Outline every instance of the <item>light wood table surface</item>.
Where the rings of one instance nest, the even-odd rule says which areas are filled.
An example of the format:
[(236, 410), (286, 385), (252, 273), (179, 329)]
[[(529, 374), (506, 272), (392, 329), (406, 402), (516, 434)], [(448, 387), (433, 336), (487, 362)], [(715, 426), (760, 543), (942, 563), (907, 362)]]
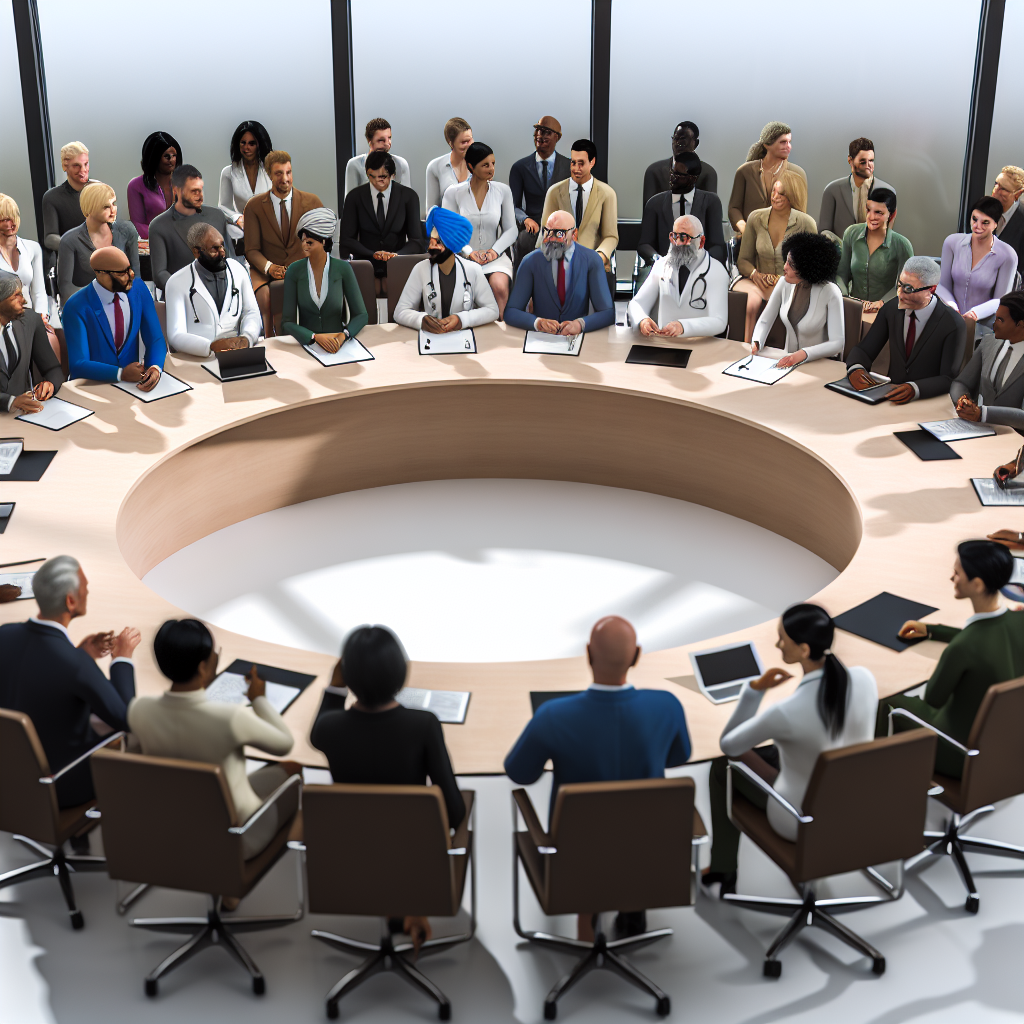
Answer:
[[(326, 369), (288, 338), (265, 343), (277, 375), (221, 385), (190, 356), (169, 355), (165, 368), (195, 390), (146, 405), (107, 384), (73, 382), (59, 396), (95, 410), (96, 414), (58, 433), (9, 420), (4, 433), (25, 434), (27, 449), (59, 451), (40, 482), (0, 484), (0, 501), (18, 502), (0, 545), (0, 562), (67, 553), (79, 558), (90, 581), (88, 615), (71, 623), (72, 636), (135, 624), (144, 635), (135, 657), (138, 693), (159, 693), (166, 685), (152, 658), (152, 639), (162, 620), (190, 614), (147, 589), (140, 577), (173, 552), (218, 529), (275, 508), (339, 492), (417, 480), (461, 478), (554, 479), (632, 488), (695, 502), (753, 522), (802, 544), (841, 571), (821, 593), (805, 595), (837, 614), (884, 590), (939, 607), (929, 620), (961, 625), (971, 610), (953, 599), (949, 575), (957, 542), (1019, 524), (1019, 510), (981, 507), (969, 482), (1009, 460), (1021, 443), (1017, 433), (997, 426), (997, 436), (957, 443), (961, 461), (920, 462), (892, 433), (953, 414), (949, 397), (876, 408), (833, 393), (822, 385), (843, 375), (843, 365), (829, 360), (802, 365), (773, 387), (747, 383), (720, 372), (747, 350), (737, 342), (709, 339), (679, 342), (693, 351), (687, 370), (624, 364), (635, 335), (622, 327), (589, 334), (578, 358), (525, 355), (522, 332), (491, 325), (477, 330), (478, 354), (420, 357), (414, 332), (394, 324), (367, 327), (359, 334), (376, 361)], [(473, 691), (466, 724), (444, 728), (457, 773), (500, 773), (505, 755), (530, 717), (529, 690), (582, 690), (589, 682), (582, 635), (580, 657), (538, 662), (465, 664), (413, 663), (409, 685)], [(631, 677), (636, 686), (669, 690), (684, 703), (696, 761), (718, 755), (718, 738), (733, 705), (714, 706), (698, 692), (686, 652), (742, 639), (754, 641), (766, 665), (777, 664), (775, 621), (683, 647), (644, 652)], [(316, 674), (317, 679), (285, 714), (297, 740), (292, 756), (311, 766), (326, 762), (308, 743), (309, 728), (336, 659), (215, 629), (224, 665), (239, 657)], [(872, 669), (885, 696), (927, 679), (943, 647), (930, 641), (898, 654), (840, 631), (834, 648), (844, 662)], [(33, 602), (0, 605), (0, 622), (22, 620), (37, 610)], [(771, 701), (792, 692), (792, 682), (767, 695)]]

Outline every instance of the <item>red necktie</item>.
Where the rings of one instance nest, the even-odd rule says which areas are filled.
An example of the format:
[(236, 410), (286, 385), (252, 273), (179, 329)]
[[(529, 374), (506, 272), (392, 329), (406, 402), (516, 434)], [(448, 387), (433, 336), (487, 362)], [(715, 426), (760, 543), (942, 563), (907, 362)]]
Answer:
[(910, 322), (907, 333), (906, 340), (905, 356), (908, 361), (916, 339), (916, 326), (917, 322), (916, 313), (912, 311), (910, 315)]
[(119, 295), (114, 293), (113, 301), (114, 309), (114, 338), (116, 351), (119, 355), (125, 341), (124, 318), (120, 303)]
[(564, 258), (559, 260), (558, 271), (557, 287), (560, 306), (564, 306), (565, 302), (565, 277)]

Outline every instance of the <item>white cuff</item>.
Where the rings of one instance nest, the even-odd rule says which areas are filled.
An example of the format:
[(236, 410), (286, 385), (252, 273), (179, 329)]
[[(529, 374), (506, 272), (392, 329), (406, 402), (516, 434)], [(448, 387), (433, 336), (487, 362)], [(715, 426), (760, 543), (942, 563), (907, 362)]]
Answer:
[(855, 364), (847, 368), (847, 375), (858, 369), (868, 372), (867, 368), (860, 364)]
[(920, 399), (920, 392), (917, 383), (913, 381), (908, 381), (909, 385), (911, 386), (914, 391), (914, 395), (915, 399)]
[(981, 422), (987, 422), (987, 406), (982, 406), (980, 410), (981, 414)]
[(118, 657), (111, 660), (111, 666), (120, 662), (126, 662), (129, 664), (133, 664), (133, 661), (131, 657)]
[(540, 318), (536, 318), (534, 322), (534, 330), (539, 332), (540, 330), (539, 326), (540, 320)]
[(122, 368), (118, 368), (117, 373), (117, 381), (120, 382), (122, 378), (121, 376), (122, 372)]
[(264, 274), (269, 277), (270, 275), (269, 271), (272, 265), (272, 261), (268, 260), (267, 259), (264, 270)]

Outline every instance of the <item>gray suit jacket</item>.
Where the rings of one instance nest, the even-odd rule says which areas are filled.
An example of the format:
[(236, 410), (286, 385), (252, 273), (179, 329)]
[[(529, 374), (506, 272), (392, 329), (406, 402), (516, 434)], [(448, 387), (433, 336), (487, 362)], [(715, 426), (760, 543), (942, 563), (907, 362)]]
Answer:
[(1019, 205), (1016, 211), (1007, 224), (999, 238), (1003, 242), (1015, 250), (1018, 256), (1018, 270), (1024, 270), (1024, 211)]
[[(203, 207), (201, 211), (187, 217), (178, 214), (173, 206), (151, 220), (149, 233), (152, 275), (155, 285), (162, 290), (172, 274), (192, 263), (195, 257), (186, 244), (187, 231), (198, 221), (207, 222), (219, 231), (227, 244), (229, 237), (226, 217), (219, 207), (211, 204)], [(229, 246), (229, 259), (233, 251)]]
[[(93, 281), (94, 275), (89, 262), (95, 248), (90, 237), (85, 220), (78, 226), (67, 231), (60, 239), (57, 266), (58, 290), (62, 307), (73, 294)], [(116, 220), (111, 224), (112, 245), (123, 250), (128, 256), (136, 277), (140, 277), (140, 267), (138, 249), (138, 233), (132, 221)]]
[[(675, 162), (673, 157), (652, 162), (646, 169), (643, 184), (643, 200), (645, 206), (654, 195), (669, 189), (669, 177)], [(702, 160), (702, 169), (694, 187), (700, 190), (717, 194), (717, 173), (713, 167)]]
[[(668, 235), (674, 223), (671, 191), (664, 191), (652, 197), (645, 205), (637, 251), (648, 264), (653, 264), (656, 258), (666, 254), (669, 242)], [(722, 211), (721, 200), (716, 194), (695, 188), (690, 213), (701, 222), (705, 233), (705, 246), (711, 255), (724, 265), (726, 258), (726, 250), (722, 225)]]
[(985, 408), (985, 422), (1013, 427), (1024, 435), (1024, 360), (1019, 361), (1007, 380), (998, 390), (994, 382), (997, 359), (1004, 343), (991, 335), (987, 335), (976, 348), (970, 362), (951, 384), (950, 396), (954, 403), (964, 394)]
[[(843, 177), (830, 182), (823, 192), (820, 215), (817, 221), (818, 232), (830, 231), (841, 240), (846, 229), (850, 226), (858, 222), (852, 204), (851, 173)], [(886, 188), (896, 192), (894, 187), (875, 176), (872, 188)]]
[(48, 379), (53, 385), (55, 394), (59, 390), (65, 378), (58, 359), (50, 345), (41, 315), (26, 308), (22, 318), (13, 321), (13, 332), (18, 351), (18, 361), (12, 373), (7, 372), (5, 350), (4, 358), (0, 360), (0, 411), (9, 412), (14, 398), (29, 391), (33, 385)]

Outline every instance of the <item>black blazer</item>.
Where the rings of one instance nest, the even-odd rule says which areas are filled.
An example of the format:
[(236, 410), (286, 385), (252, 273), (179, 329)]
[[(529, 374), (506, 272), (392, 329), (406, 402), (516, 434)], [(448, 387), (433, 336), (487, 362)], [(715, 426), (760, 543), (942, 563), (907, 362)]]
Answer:
[[(669, 189), (669, 177), (675, 161), (673, 156), (668, 158), (656, 161), (649, 165), (645, 172), (643, 186), (643, 199), (645, 206), (650, 199), (658, 193)], [(702, 161), (702, 170), (697, 180), (695, 187), (700, 190), (717, 194), (717, 173), (711, 165)]]
[(9, 411), (11, 402), (16, 397), (27, 392), (32, 385), (46, 380), (52, 383), (56, 395), (65, 379), (60, 363), (51, 346), (41, 316), (32, 310), (26, 309), (22, 318), (12, 321), (12, 329), (18, 349), (18, 361), (12, 372), (8, 375), (6, 364), (6, 350), (0, 364), (0, 411)]
[[(84, 753), (101, 739), (90, 726), (91, 713), (116, 730), (127, 729), (127, 706), (135, 694), (134, 668), (130, 661), (118, 661), (111, 665), (109, 680), (86, 652), (75, 647), (59, 628), (28, 622), (0, 625), (0, 707), (28, 714), (33, 722), (48, 760), (50, 771), (55, 772)], [(55, 787), (60, 807), (76, 806), (93, 799), (94, 793), (89, 763), (85, 762), (59, 781)]]
[[(340, 246), (355, 258), (373, 260), (373, 253), (381, 250), (401, 254), (425, 253), (426, 249), (423, 227), (420, 217), (418, 196), (413, 189), (392, 181), (383, 234), (378, 225), (375, 202), (376, 191), (368, 181), (352, 190), (345, 199), (340, 228)], [(386, 272), (386, 262), (373, 261), (376, 275), (383, 276)]]
[[(510, 169), (509, 182), (516, 213), (517, 222), (521, 228), (527, 217), (540, 224), (547, 190), (542, 186), (540, 170), (534, 153), (515, 162)], [(551, 175), (547, 187), (570, 177), (570, 159), (556, 152)]]
[(888, 342), (890, 355), (888, 375), (895, 384), (916, 382), (922, 399), (948, 393), (952, 380), (959, 372), (964, 353), (966, 326), (961, 315), (936, 297), (936, 307), (930, 315), (927, 324), (916, 340), (908, 362), (906, 358), (903, 328), (906, 311), (898, 308), (898, 297), (884, 303), (873, 324), (861, 342), (850, 351), (846, 363), (848, 369), (858, 365), (868, 369)]
[[(652, 197), (645, 206), (642, 220), (640, 240), (637, 251), (648, 264), (652, 264), (657, 257), (665, 255), (669, 244), (668, 237), (675, 219), (672, 214), (672, 191), (664, 191)], [(705, 246), (712, 257), (719, 260), (724, 266), (726, 259), (726, 249), (722, 226), (722, 203), (717, 195), (695, 188), (690, 212), (703, 224), (705, 235)]]
[(1018, 256), (1018, 270), (1024, 271), (1024, 211), (1019, 205), (1016, 211), (1005, 227), (1002, 234), (997, 237), (1015, 250)]

